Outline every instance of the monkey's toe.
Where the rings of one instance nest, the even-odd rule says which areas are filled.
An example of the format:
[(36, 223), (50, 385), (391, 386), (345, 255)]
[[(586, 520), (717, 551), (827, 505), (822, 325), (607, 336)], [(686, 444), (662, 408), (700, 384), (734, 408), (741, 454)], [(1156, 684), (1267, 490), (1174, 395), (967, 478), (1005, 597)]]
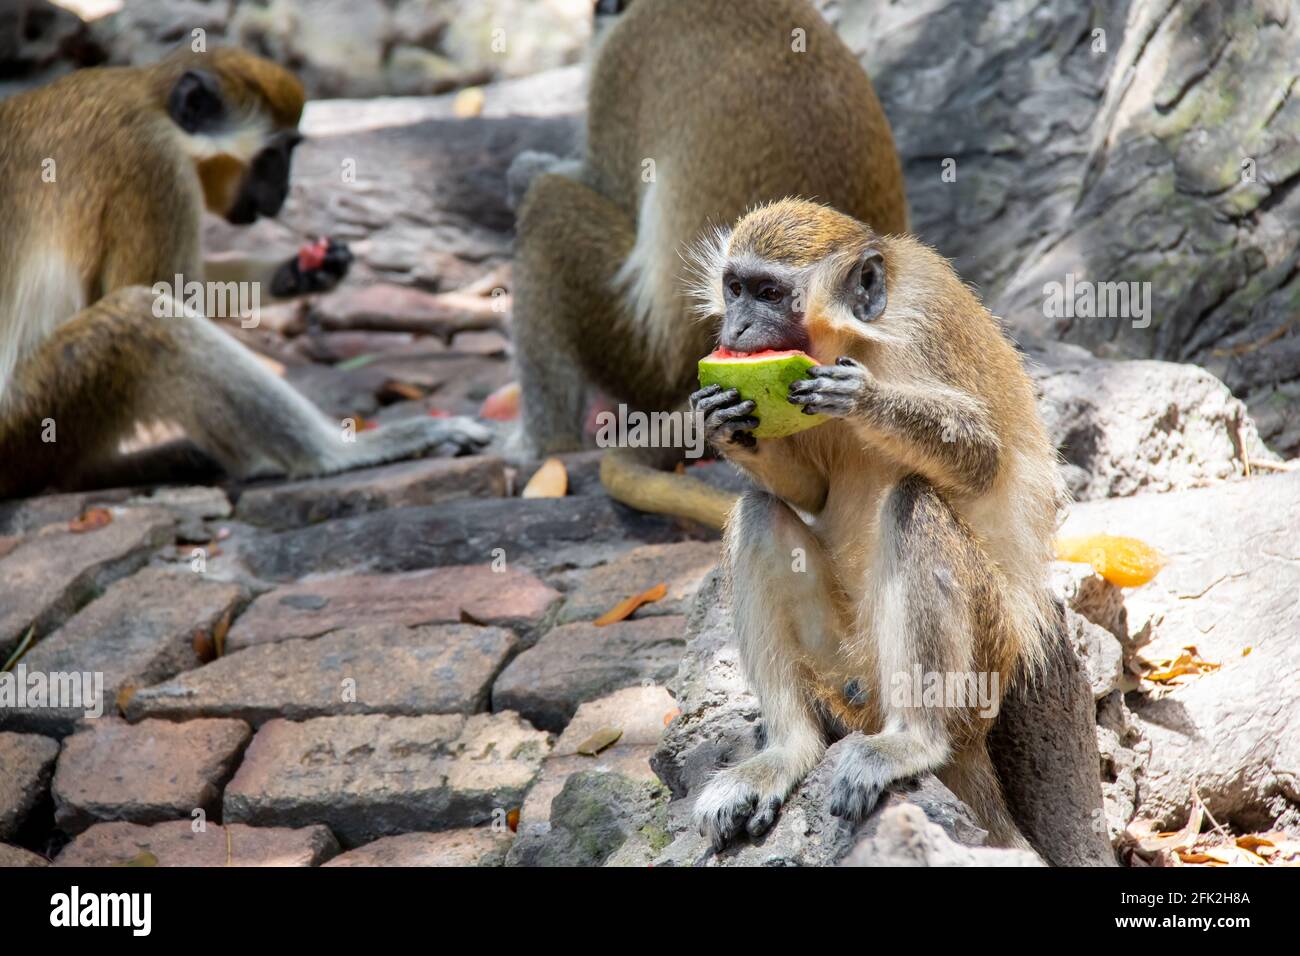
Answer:
[(770, 829), (775, 820), (783, 802), (780, 798), (773, 796), (762, 801), (756, 810), (750, 817), (746, 825), (746, 830), (752, 839), (760, 837)]
[(840, 777), (832, 784), (832, 797), (830, 805), (831, 815), (845, 819), (851, 823), (858, 823), (867, 816), (876, 805), (882, 792), (882, 788), (872, 783)]
[(715, 852), (720, 852), (738, 836), (754, 815), (759, 801), (758, 792), (750, 785), (723, 772), (710, 783), (697, 799), (694, 814), (700, 834), (708, 839)]

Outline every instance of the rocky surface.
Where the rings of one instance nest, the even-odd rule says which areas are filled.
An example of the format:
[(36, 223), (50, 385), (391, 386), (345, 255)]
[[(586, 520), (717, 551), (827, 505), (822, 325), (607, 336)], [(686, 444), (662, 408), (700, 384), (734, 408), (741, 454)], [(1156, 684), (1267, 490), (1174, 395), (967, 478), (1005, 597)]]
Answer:
[(224, 826), (207, 823), (197, 830), (198, 824), (186, 819), (146, 826), (125, 822), (98, 823), (78, 836), (54, 859), (54, 865), (62, 867), (93, 867), (133, 865), (195, 867), (252, 866), (296, 867), (316, 866), (338, 853), (338, 844), (326, 826), (314, 825), (296, 829), (273, 827), (253, 827), (236, 823)]

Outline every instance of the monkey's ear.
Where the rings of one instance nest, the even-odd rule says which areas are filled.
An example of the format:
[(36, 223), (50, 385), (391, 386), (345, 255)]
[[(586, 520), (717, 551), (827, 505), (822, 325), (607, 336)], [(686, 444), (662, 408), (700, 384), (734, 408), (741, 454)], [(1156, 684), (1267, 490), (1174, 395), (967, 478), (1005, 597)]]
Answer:
[(169, 96), (167, 107), (169, 115), (185, 132), (193, 134), (212, 128), (225, 110), (219, 83), (210, 73), (197, 70), (189, 70), (184, 73), (176, 83)]
[(884, 311), (887, 301), (887, 293), (884, 258), (880, 252), (874, 249), (868, 249), (849, 275), (847, 293), (848, 301), (854, 316), (861, 322), (870, 322), (876, 320)]

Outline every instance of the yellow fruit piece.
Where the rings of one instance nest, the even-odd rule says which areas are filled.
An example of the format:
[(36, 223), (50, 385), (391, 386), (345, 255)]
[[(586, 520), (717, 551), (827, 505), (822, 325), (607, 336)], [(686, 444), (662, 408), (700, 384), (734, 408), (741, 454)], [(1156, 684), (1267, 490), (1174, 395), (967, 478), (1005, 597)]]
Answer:
[(1102, 534), (1085, 536), (1057, 539), (1056, 544), (1056, 558), (1064, 561), (1090, 564), (1096, 572), (1112, 584), (1121, 587), (1136, 587), (1149, 583), (1167, 562), (1158, 550), (1135, 538)]

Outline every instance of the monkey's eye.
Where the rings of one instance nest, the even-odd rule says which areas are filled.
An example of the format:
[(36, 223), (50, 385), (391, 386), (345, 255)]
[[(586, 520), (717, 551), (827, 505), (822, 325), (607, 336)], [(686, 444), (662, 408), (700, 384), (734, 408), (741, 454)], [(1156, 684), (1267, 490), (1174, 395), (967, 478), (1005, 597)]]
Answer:
[(764, 302), (773, 303), (780, 303), (784, 298), (784, 291), (779, 286), (769, 283), (765, 283), (760, 289), (758, 293), (757, 298)]
[(743, 285), (733, 277), (725, 281), (726, 288), (732, 297), (739, 297), (743, 292)]

